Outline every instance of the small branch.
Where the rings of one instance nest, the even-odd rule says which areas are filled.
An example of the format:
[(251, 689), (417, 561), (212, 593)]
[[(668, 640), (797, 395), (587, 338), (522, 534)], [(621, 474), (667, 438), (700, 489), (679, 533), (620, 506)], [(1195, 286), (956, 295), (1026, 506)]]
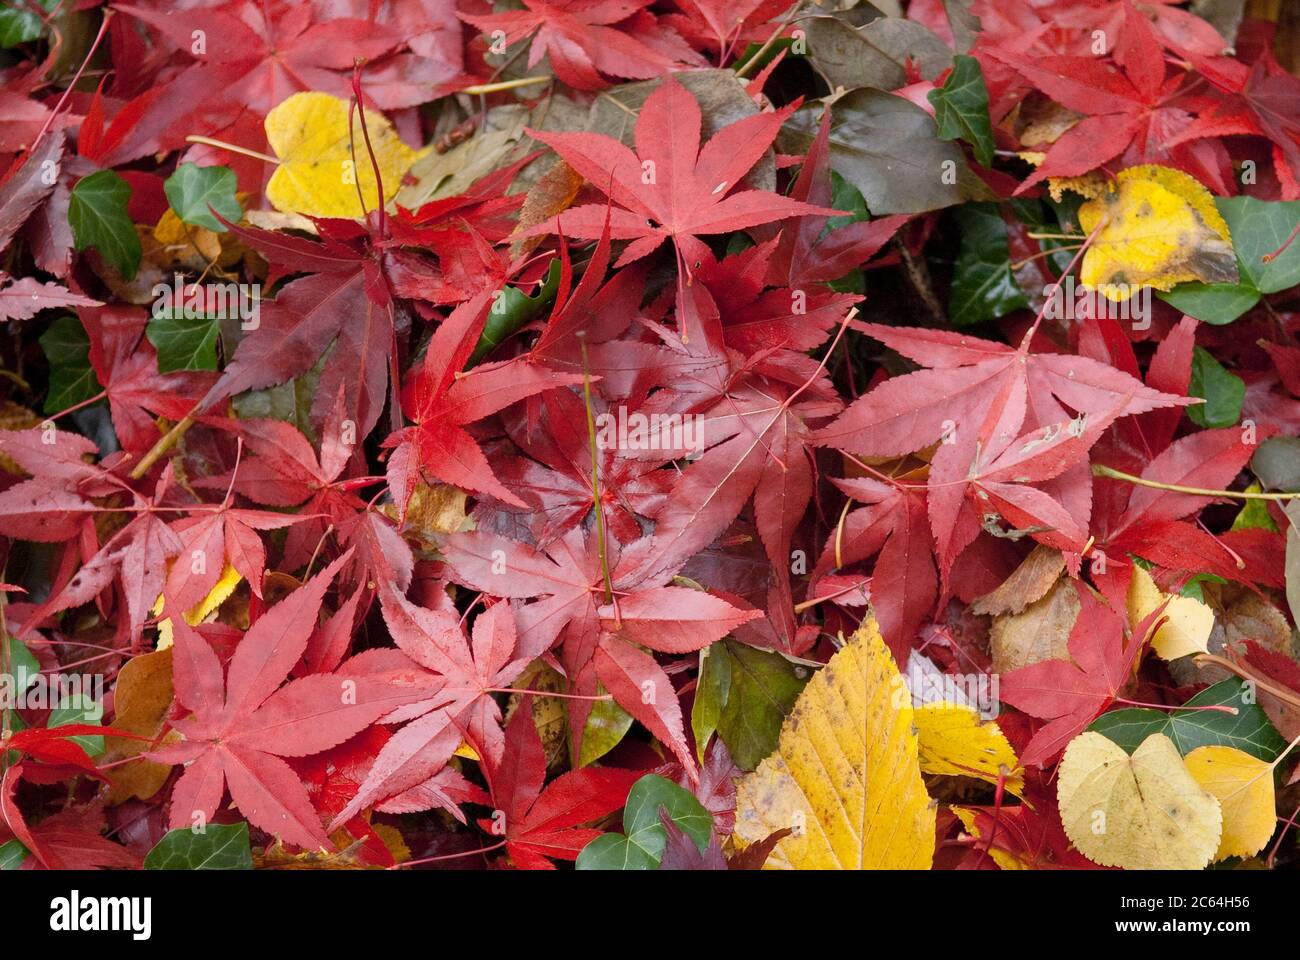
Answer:
[(902, 240), (895, 236), (893, 243), (899, 255), (911, 285), (925, 306), (937, 326), (947, 327), (947, 316), (933, 289), (928, 269), (923, 260), (919, 260), (911, 254)]
[(1300, 492), (1278, 492), (1274, 493), (1219, 490), (1165, 483), (1140, 477), (1100, 464), (1094, 464), (1091, 469), (1094, 475), (1122, 481), (1140, 486), (1188, 495), (1218, 498), (1228, 498), (1245, 500), (1284, 501), (1300, 498)]
[(614, 591), (608, 563), (603, 505), (599, 479), (599, 461), (587, 354), (585, 339), (580, 339), (583, 364), (583, 384), (586, 419), (592, 466), (591, 473), (591, 483), (599, 557), (605, 589), (605, 604), (614, 603)]
[(1221, 667), (1243, 679), (1253, 683), (1260, 689), (1270, 693), (1289, 705), (1296, 708), (1300, 708), (1300, 695), (1275, 686), (1266, 681), (1259, 678), (1245, 668), (1231, 661), (1213, 654), (1197, 654), (1195, 658), (1196, 665), (1207, 664), (1213, 664)]
[(143, 477), (165, 453), (175, 445), (194, 423), (194, 417), (191, 413), (179, 421), (161, 438), (153, 446), (129, 474), (130, 478), (137, 480)]
[(500, 92), (540, 83), (549, 83), (553, 78), (549, 76), (537, 76), (470, 86), (458, 92), (471, 95), (480, 95)]
[(219, 140), (199, 135), (187, 135), (186, 142), (197, 143), (215, 147), (277, 165), (281, 162), (279, 158), (254, 150)]

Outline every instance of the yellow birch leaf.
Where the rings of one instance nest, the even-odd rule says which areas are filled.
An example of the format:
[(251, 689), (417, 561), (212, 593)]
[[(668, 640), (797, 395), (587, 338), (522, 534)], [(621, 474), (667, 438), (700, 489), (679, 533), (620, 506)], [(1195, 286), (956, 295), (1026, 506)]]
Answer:
[(928, 869), (933, 861), (936, 811), (921, 778), (911, 698), (873, 619), (866, 622), (804, 688), (782, 727), (776, 751), (738, 782), (735, 835), (742, 843), (753, 843), (787, 827), (794, 832), (779, 842), (766, 862), (768, 868), (801, 869)]
[(1206, 745), (1191, 751), (1184, 760), (1189, 772), (1204, 789), (1219, 799), (1223, 814), (1223, 832), (1215, 858), (1216, 862), (1231, 856), (1248, 857), (1261, 851), (1273, 835), (1277, 823), (1273, 775), (1274, 765), (1254, 757), (1236, 748), (1219, 745)]
[(1142, 165), (1121, 171), (1109, 192), (1080, 206), (1078, 215), (1082, 232), (1089, 235), (1106, 218), (1091, 246), (1086, 251), (1080, 271), (1080, 281), (1115, 301), (1128, 300), (1142, 285), (1165, 291), (1184, 281), (1199, 280), (1209, 283), (1238, 283), (1238, 271), (1229, 229), (1216, 207), (1212, 195), (1197, 180), (1186, 173), (1158, 165)]
[[(324, 218), (358, 218), (364, 215), (359, 195), (365, 199), (366, 210), (376, 209), (377, 192), (374, 173), (362, 128), (360, 111), (353, 113), (351, 135), (349, 131), (349, 102), (322, 92), (299, 92), (286, 99), (268, 113), (264, 123), (268, 142), (280, 161), (266, 188), (266, 197), (278, 211)], [(385, 205), (396, 193), (406, 172), (422, 153), (406, 146), (384, 115), (365, 110), (366, 127), (383, 182)]]
[(1223, 820), (1219, 799), (1204, 790), (1188, 770), (1172, 741), (1162, 734), (1152, 734), (1129, 756), (1122, 748), (1098, 732), (1084, 732), (1069, 743), (1060, 764), (1057, 795), (1062, 824), (1069, 839), (1081, 853), (1098, 864), (1133, 869), (1201, 869), (1211, 862), (1219, 846)]
[(1189, 597), (1164, 594), (1157, 586), (1147, 571), (1135, 564), (1127, 595), (1127, 610), (1130, 627), (1135, 628), (1168, 598), (1168, 603), (1162, 615), (1164, 621), (1152, 638), (1152, 647), (1161, 658), (1170, 660), (1196, 653), (1206, 653), (1208, 640), (1214, 626), (1214, 613), (1207, 605)]
[(925, 773), (954, 776), (969, 776), (997, 784), (1000, 769), (1006, 772), (1005, 786), (1014, 794), (1020, 796), (1023, 790), (1023, 775), (1017, 756), (995, 721), (982, 719), (974, 708), (969, 705), (949, 702), (939, 702), (914, 707), (914, 721), (918, 732), (920, 769)]

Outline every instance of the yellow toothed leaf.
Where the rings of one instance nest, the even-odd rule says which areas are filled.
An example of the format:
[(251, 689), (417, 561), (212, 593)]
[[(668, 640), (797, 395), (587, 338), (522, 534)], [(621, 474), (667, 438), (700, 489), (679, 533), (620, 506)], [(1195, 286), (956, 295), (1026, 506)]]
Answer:
[(1261, 851), (1273, 835), (1277, 822), (1273, 774), (1273, 765), (1232, 747), (1207, 744), (1192, 751), (1184, 758), (1189, 772), (1202, 787), (1220, 800), (1223, 816), (1223, 832), (1214, 860), (1221, 860), (1231, 856), (1248, 857)]
[(735, 834), (742, 843), (755, 843), (784, 828), (795, 831), (777, 844), (766, 864), (771, 869), (926, 869), (932, 865), (935, 839), (935, 806), (927, 794), (919, 769), (918, 743), (911, 698), (873, 619), (869, 620), (806, 686), (782, 727), (776, 751), (738, 782)]
[(1081, 853), (1098, 864), (1133, 869), (1201, 869), (1211, 862), (1219, 846), (1223, 820), (1219, 800), (1200, 786), (1189, 771), (1171, 740), (1162, 734), (1152, 734), (1129, 756), (1122, 748), (1098, 732), (1085, 732), (1069, 742), (1060, 765), (1057, 794), (1062, 824), (1069, 839)]
[(914, 721), (918, 732), (920, 768), (924, 773), (969, 776), (997, 784), (1000, 770), (1004, 772), (1006, 789), (1018, 796), (1023, 790), (1023, 774), (1017, 756), (996, 722), (982, 719), (976, 710), (968, 705), (949, 702), (940, 702), (914, 707)]
[[(299, 92), (285, 100), (269, 112), (264, 123), (268, 142), (280, 161), (266, 188), (266, 197), (278, 211), (317, 217), (356, 218), (363, 216), (362, 200), (367, 211), (377, 207), (376, 181), (358, 111), (353, 114), (351, 134), (349, 130), (349, 102), (321, 92)], [(366, 109), (365, 120), (371, 146), (380, 171), (386, 204), (396, 193), (406, 172), (421, 154), (404, 144), (386, 117)]]
[(1143, 165), (1121, 171), (1109, 192), (1080, 206), (1079, 221), (1084, 234), (1089, 234), (1105, 220), (1084, 257), (1080, 272), (1081, 283), (1100, 290), (1112, 300), (1127, 300), (1141, 286), (1167, 291), (1180, 282), (1198, 280), (1210, 283), (1238, 283), (1238, 271), (1229, 229), (1216, 207), (1212, 196), (1193, 176), (1159, 165)]

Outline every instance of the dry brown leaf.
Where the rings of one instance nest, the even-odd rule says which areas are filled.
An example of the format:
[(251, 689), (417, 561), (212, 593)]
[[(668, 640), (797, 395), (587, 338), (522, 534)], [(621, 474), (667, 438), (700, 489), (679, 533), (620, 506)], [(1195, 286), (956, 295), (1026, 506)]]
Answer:
[(994, 672), (1005, 673), (1044, 660), (1069, 658), (1067, 642), (1080, 608), (1078, 594), (1067, 577), (1058, 580), (1047, 594), (1031, 604), (1018, 614), (1007, 614), (995, 618), (990, 634)]
[[(143, 737), (155, 738), (161, 729), (164, 717), (173, 700), (172, 673), (172, 650), (168, 648), (133, 657), (122, 668), (118, 675), (114, 696), (115, 716), (111, 724), (116, 728)], [(172, 770), (172, 766), (141, 758), (106, 770), (110, 782), (106, 800), (111, 807), (133, 798), (145, 800), (153, 796), (163, 785)], [(136, 757), (151, 746), (149, 742), (108, 736), (105, 741), (105, 759), (110, 761)]]
[(1005, 581), (994, 590), (974, 601), (971, 606), (972, 613), (987, 615), (1018, 614), (1027, 606), (1041, 599), (1054, 585), (1065, 567), (1064, 556), (1060, 551), (1043, 545), (1037, 545)]

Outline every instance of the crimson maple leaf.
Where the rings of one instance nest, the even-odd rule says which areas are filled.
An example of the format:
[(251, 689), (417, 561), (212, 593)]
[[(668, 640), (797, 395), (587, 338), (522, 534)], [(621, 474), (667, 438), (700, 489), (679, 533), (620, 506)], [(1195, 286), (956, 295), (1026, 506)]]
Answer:
[(43, 282), (29, 276), (14, 280), (0, 270), (0, 320), (27, 320), (35, 316), (39, 311), (59, 307), (87, 307), (102, 306), (101, 302), (80, 294), (73, 293), (58, 283)]
[(486, 15), (457, 14), (491, 38), (511, 44), (533, 34), (528, 61), (531, 68), (547, 55), (558, 79), (579, 90), (599, 90), (609, 85), (602, 75), (644, 80), (664, 74), (681, 65), (703, 65), (703, 60), (669, 28), (658, 23), (645, 9), (653, 0), (524, 0), (525, 9)]
[(274, 300), (261, 303), (258, 326), (241, 339), (231, 361), (198, 406), (205, 410), (237, 393), (281, 383), (307, 372), (333, 344), (333, 348), (321, 374), (312, 411), (313, 421), (321, 425), (329, 414), (341, 388), (346, 399), (346, 417), (355, 423), (358, 441), (369, 434), (377, 422), (386, 401), (391, 369), (396, 363), (396, 334), (393, 297), (384, 273), (383, 257), (366, 230), (349, 221), (318, 221), (325, 242), (320, 243), (263, 230), (228, 225), (242, 240), (262, 252), (279, 273), (308, 271), (310, 275), (291, 281), (278, 291)]
[(849, 496), (869, 506), (848, 512), (841, 531), (831, 535), (812, 577), (815, 583), (828, 572), (879, 554), (869, 586), (880, 629), (898, 660), (906, 663), (911, 639), (933, 609), (938, 595), (938, 579), (933, 559), (931, 535), (926, 518), (926, 500), (921, 489), (900, 482), (886, 483), (866, 478), (835, 479), (834, 483)]
[[(582, 522), (596, 506), (592, 481), (592, 458), (583, 399), (571, 391), (558, 390), (547, 393), (534, 420), (523, 404), (507, 410), (503, 415), (507, 432), (517, 449), (503, 445), (490, 457), (494, 470), (506, 486), (528, 504), (526, 512), (493, 503), (493, 508), (518, 515), (527, 524), (537, 545), (544, 545)], [(643, 535), (639, 518), (655, 513), (673, 480), (673, 473), (659, 469), (664, 460), (636, 459), (622, 454), (614, 445), (597, 445), (598, 481), (604, 521), (610, 534), (627, 544)], [(593, 402), (598, 423), (601, 416), (612, 416), (598, 400)]]
[[(259, 123), (275, 105), (298, 91), (320, 90), (344, 98), (350, 94), (349, 80), (357, 58), (375, 59), (402, 44), (402, 32), (394, 26), (363, 19), (341, 18), (317, 21), (313, 6), (274, 0), (263, 4), (245, 0), (221, 9), (190, 8), (182, 19), (171, 12), (120, 3), (115, 8), (153, 27), (193, 61), (164, 88), (156, 88), (140, 95), (144, 105), (125, 146), (112, 155), (115, 164), (146, 154), (181, 147), (187, 134), (217, 135), (249, 114)], [(380, 106), (406, 106), (399, 102)]]
[[(477, 531), (449, 536), (444, 550), (453, 579), (490, 595), (515, 599), (542, 598), (519, 609), (520, 642), (534, 657), (548, 650), (563, 633), (563, 660), (572, 690), (585, 697), (596, 693), (598, 680), (627, 711), (669, 747), (694, 777), (695, 765), (684, 736), (680, 706), (668, 675), (642, 647), (666, 653), (686, 654), (711, 644), (742, 624), (762, 616), (758, 611), (742, 611), (719, 597), (685, 587), (665, 586), (673, 571), (657, 574), (643, 564), (645, 541), (620, 550), (615, 540), (600, 549), (598, 537), (575, 529), (542, 550), (496, 535)], [(570, 705), (569, 714), (573, 747), (579, 749), (591, 702), (578, 700)], [(607, 598), (601, 558), (610, 571), (611, 596)]]
[(524, 869), (555, 869), (549, 858), (574, 861), (583, 847), (601, 834), (599, 830), (580, 826), (606, 816), (622, 807), (632, 785), (644, 772), (591, 766), (570, 770), (545, 785), (546, 757), (533, 717), (531, 697), (523, 697), (506, 729), (504, 746), (499, 759), (486, 761), (484, 769), (495, 811), (492, 820), (480, 820), (480, 826), (505, 839), (506, 850), (515, 866)]
[(611, 137), (593, 133), (529, 131), (529, 135), (553, 148), (567, 162), (615, 205), (581, 204), (519, 234), (523, 237), (559, 232), (574, 237), (597, 240), (607, 228), (612, 239), (631, 241), (614, 266), (622, 266), (654, 252), (666, 239), (675, 243), (680, 277), (688, 276), (711, 255), (698, 235), (731, 232), (788, 217), (807, 214), (830, 215), (841, 213), (761, 190), (740, 189), (745, 177), (771, 146), (783, 122), (799, 103), (739, 120), (722, 128), (701, 147), (700, 140), (702, 120), (699, 102), (671, 75), (646, 99), (635, 125), (636, 152)]
[[(981, 519), (973, 510), (964, 510), (967, 482), (982, 450), (1007, 450), (1019, 435), (1071, 422), (1073, 414), (1113, 418), (1194, 402), (1149, 388), (1127, 373), (1089, 358), (1067, 354), (1031, 353), (1032, 329), (1016, 348), (946, 331), (893, 328), (877, 324), (863, 324), (863, 331), (927, 369), (889, 379), (853, 403), (838, 419), (815, 434), (815, 442), (867, 457), (898, 457), (938, 443), (928, 478), (928, 510), (943, 581), (957, 556), (979, 534)], [(1040, 485), (1074, 518), (1076, 530), (1087, 528), (1091, 502), (1091, 480), (1085, 455), (1077, 463)]]
[(1153, 612), (1129, 637), (1124, 617), (1092, 593), (1088, 587), (1075, 584), (1081, 607), (1067, 642), (1071, 660), (1046, 660), (1015, 669), (1001, 678), (1000, 693), (1003, 700), (1030, 715), (1049, 721), (1036, 732), (1020, 756), (1024, 766), (1045, 766), (1114, 700), (1131, 678), (1134, 663), (1142, 648), (1148, 631), (1162, 611)]
[(414, 670), (406, 678), (312, 674), (281, 686), (305, 651), (325, 593), (346, 558), (342, 557), (259, 617), (239, 641), (226, 671), (206, 638), (169, 608), (174, 630), (174, 681), (177, 700), (192, 712), (172, 725), (186, 740), (154, 749), (149, 756), (158, 762), (187, 765), (171, 794), (171, 828), (180, 829), (211, 821), (228, 785), (232, 801), (250, 823), (294, 846), (332, 848), (300, 779), (282, 758), (308, 756), (337, 746), (427, 688)]
[(502, 749), (501, 711), (491, 692), (510, 686), (532, 659), (531, 651), (518, 646), (515, 620), (508, 604), (497, 604), (480, 614), (473, 624), (472, 641), (466, 639), (455, 608), (429, 609), (415, 605), (390, 585), (381, 591), (381, 606), (388, 629), (399, 649), (425, 673), (430, 683), (428, 694), (384, 718), (386, 723), (410, 721), (383, 746), (355, 796), (334, 819), (333, 827), (341, 825), (361, 810), (426, 783), (443, 768), (466, 735), (488, 756), (499, 755)]
[(1055, 55), (1033, 58), (990, 47), (987, 54), (1017, 71), (1040, 91), (1084, 117), (1053, 143), (1039, 167), (1015, 192), (1021, 193), (1048, 177), (1078, 176), (1118, 158), (1120, 167), (1155, 162), (1179, 167), (1226, 193), (1232, 190), (1222, 173), (1226, 156), (1221, 145), (1206, 143), (1199, 149), (1168, 146), (1169, 142), (1193, 125), (1195, 116), (1178, 98), (1186, 76), (1181, 71), (1167, 78), (1165, 60), (1151, 23), (1125, 0), (1122, 29), (1113, 56), (1121, 69), (1094, 55)]
[(461, 373), (483, 330), (493, 292), (486, 291), (458, 306), (436, 331), (429, 344), (422, 364), (410, 373), (402, 390), (402, 410), (417, 425), (394, 432), (384, 444), (396, 448), (389, 458), (388, 479), (395, 498), (404, 508), (422, 472), (465, 490), (486, 493), (517, 508), (528, 506), (496, 479), (480, 447), (464, 427), (489, 416), (522, 399), (543, 391), (582, 382), (582, 376), (554, 373), (539, 366), (518, 361), (484, 364), (465, 374)]

